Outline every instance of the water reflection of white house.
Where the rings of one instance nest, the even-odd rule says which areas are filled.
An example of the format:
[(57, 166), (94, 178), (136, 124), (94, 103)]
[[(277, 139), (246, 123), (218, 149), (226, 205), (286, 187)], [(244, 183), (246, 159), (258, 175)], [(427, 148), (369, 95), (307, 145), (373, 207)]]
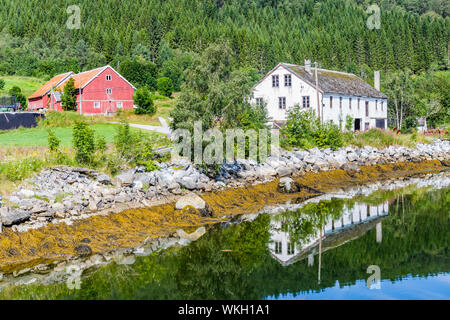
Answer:
[[(344, 207), (343, 213), (339, 219), (335, 220), (329, 219), (324, 227), (322, 241), (335, 235), (343, 234), (347, 231), (346, 237), (353, 239), (352, 234), (359, 236), (360, 226), (369, 225), (369, 229), (372, 227), (375, 220), (380, 221), (376, 225), (376, 241), (381, 243), (382, 239), (381, 219), (388, 215), (388, 202), (375, 206), (356, 202), (352, 208)], [(300, 247), (290, 241), (290, 237), (286, 227), (284, 227), (283, 222), (276, 219), (272, 219), (271, 224), (271, 240), (269, 243), (269, 248), (272, 256), (282, 264), (286, 265), (304, 258), (310, 253), (309, 260), (313, 259), (311, 255), (315, 254), (315, 249), (318, 245), (320, 240), (320, 234), (319, 230), (304, 243)], [(338, 241), (338, 245), (343, 244)]]

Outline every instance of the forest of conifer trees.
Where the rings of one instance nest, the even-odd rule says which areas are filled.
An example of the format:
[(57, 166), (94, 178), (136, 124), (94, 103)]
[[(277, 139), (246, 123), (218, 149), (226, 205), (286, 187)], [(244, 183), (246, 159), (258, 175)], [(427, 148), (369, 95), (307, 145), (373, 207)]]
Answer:
[[(46, 77), (69, 70), (87, 69), (108, 63), (115, 65), (127, 58), (141, 57), (160, 66), (175, 54), (200, 52), (210, 44), (222, 40), (227, 40), (232, 48), (235, 66), (254, 68), (263, 73), (281, 61), (301, 64), (306, 56), (320, 62), (321, 67), (353, 72), (359, 74), (378, 69), (388, 71), (408, 68), (414, 72), (423, 71), (433, 64), (442, 70), (447, 64), (447, 49), (450, 36), (450, 20), (446, 17), (445, 0), (440, 7), (433, 2), (439, 13), (418, 15), (430, 11), (433, 7), (426, 8), (411, 0), (399, 0), (394, 7), (391, 1), (377, 1), (381, 7), (381, 29), (369, 30), (366, 25), (368, 1), (302, 0), (161, 0), (135, 1), (111, 0), (81, 1), (81, 28), (74, 30), (66, 28), (66, 22), (70, 15), (66, 10), (72, 3), (68, 0), (0, 0), (0, 74), (11, 75), (30, 75)], [(166, 48), (171, 49), (168, 55)]]

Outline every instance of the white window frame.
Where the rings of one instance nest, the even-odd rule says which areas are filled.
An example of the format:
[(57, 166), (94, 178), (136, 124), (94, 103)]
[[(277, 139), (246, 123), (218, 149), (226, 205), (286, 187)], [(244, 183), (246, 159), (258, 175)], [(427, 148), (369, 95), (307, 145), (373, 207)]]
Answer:
[(285, 87), (292, 87), (292, 75), (290, 74), (285, 74), (284, 77), (284, 83)]
[(263, 104), (263, 98), (259, 97), (257, 98), (256, 99), (256, 105), (258, 106), (262, 106)]
[(287, 105), (286, 101), (286, 97), (279, 97), (279, 109), (282, 110), (286, 110), (286, 105)]
[(123, 109), (123, 102), (117, 102), (116, 105), (117, 109)]
[(272, 75), (272, 87), (274, 87), (278, 88), (279, 86), (279, 75)]
[(112, 94), (112, 88), (107, 88), (106, 90), (106, 94)]
[(310, 108), (310, 96), (302, 96), (302, 104), (303, 108)]
[(106, 75), (106, 81), (112, 81), (112, 76), (110, 75)]
[(100, 109), (101, 105), (101, 103), (99, 102), (94, 102), (94, 109)]

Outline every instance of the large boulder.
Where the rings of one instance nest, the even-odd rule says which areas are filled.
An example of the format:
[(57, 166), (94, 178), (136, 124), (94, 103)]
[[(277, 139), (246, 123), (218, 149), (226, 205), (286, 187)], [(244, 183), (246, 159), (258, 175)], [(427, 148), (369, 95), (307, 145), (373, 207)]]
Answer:
[(102, 184), (107, 185), (111, 184), (111, 178), (106, 174), (103, 173), (101, 174), (97, 177), (97, 181)]
[(295, 182), (292, 178), (286, 177), (284, 177), (280, 179), (277, 190), (281, 193), (287, 193), (289, 194), (299, 192), (300, 190), (299, 184)]
[(157, 184), (161, 187), (167, 187), (177, 181), (175, 179), (171, 174), (163, 172), (159, 172), (157, 176)]
[(176, 210), (179, 210), (194, 209), (203, 216), (211, 216), (211, 210), (204, 200), (193, 192), (182, 197), (176, 202), (175, 207)]
[(198, 189), (198, 184), (195, 178), (190, 176), (185, 176), (179, 181), (181, 185), (182, 186), (189, 190), (193, 190)]
[(134, 180), (134, 170), (130, 170), (125, 172), (124, 172), (115, 177), (115, 179), (114, 180), (116, 185), (123, 186), (129, 186), (133, 184)]
[(30, 219), (31, 213), (26, 211), (18, 210), (9, 210), (5, 207), (6, 208), (0, 208), (0, 219), (3, 225), (6, 226), (10, 226), (22, 223)]

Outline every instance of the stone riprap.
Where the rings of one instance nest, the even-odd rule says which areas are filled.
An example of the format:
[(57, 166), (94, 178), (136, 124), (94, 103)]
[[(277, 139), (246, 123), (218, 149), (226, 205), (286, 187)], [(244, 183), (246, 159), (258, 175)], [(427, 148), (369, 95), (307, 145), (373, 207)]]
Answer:
[[(308, 172), (316, 172), (340, 169), (351, 171), (358, 171), (360, 166), (366, 166), (410, 161), (418, 163), (427, 160), (439, 160), (445, 165), (449, 165), (450, 157), (450, 141), (437, 139), (431, 144), (418, 144), (415, 149), (392, 146), (382, 150), (367, 146), (362, 148), (347, 147), (336, 150), (315, 148), (308, 150), (283, 151), (279, 156), (269, 157), (265, 163), (259, 164), (252, 160), (240, 160), (224, 164), (219, 171), (219, 175), (213, 178), (206, 175), (189, 163), (183, 160), (159, 164), (160, 170), (147, 173), (141, 168), (129, 169), (112, 178), (105, 174), (90, 169), (68, 167), (48, 168), (23, 183), (19, 190), (3, 200), (3, 205), (0, 209), (1, 222), (4, 227), (12, 227), (14, 231), (25, 231), (31, 228), (39, 228), (49, 223), (68, 222), (120, 207), (124, 209), (129, 208), (147, 207), (162, 201), (174, 201), (192, 192), (202, 192), (217, 191), (227, 187), (237, 188), (247, 185), (267, 182), (277, 178), (283, 178), (281, 188), (288, 192), (297, 187), (289, 181), (289, 176), (299, 176)], [(184, 206), (189, 205), (188, 199), (192, 199), (194, 209), (200, 200), (191, 196), (186, 198)]]

